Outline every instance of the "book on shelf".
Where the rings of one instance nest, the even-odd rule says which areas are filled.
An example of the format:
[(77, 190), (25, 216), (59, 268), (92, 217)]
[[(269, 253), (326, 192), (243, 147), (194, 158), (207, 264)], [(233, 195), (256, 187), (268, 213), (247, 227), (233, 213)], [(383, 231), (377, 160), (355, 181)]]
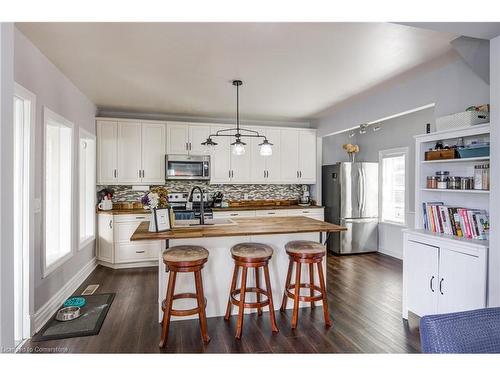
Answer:
[(486, 210), (447, 206), (442, 202), (423, 202), (423, 227), (430, 232), (447, 234), (470, 239), (487, 240), (489, 232), (489, 218)]

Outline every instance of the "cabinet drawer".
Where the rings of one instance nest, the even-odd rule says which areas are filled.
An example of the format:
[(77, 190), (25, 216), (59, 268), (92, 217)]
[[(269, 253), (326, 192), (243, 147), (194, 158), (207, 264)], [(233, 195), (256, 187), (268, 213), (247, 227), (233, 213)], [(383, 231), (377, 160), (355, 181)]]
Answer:
[(255, 212), (255, 216), (259, 217), (266, 216), (270, 216), (279, 217), (288, 216), (287, 211), (288, 210), (279, 209), (281, 210), (259, 210)]
[(159, 254), (161, 250), (161, 241), (151, 242), (143, 242), (139, 241), (141, 242), (130, 244), (120, 244), (116, 245), (115, 250), (115, 263), (119, 263), (139, 261), (153, 261), (158, 259)]
[(324, 209), (322, 208), (312, 208), (310, 209), (294, 209), (288, 210), (288, 216), (303, 216), (315, 218), (319, 218), (324, 221)]
[(148, 212), (144, 214), (124, 215), (115, 215), (115, 217), (114, 221), (117, 223), (133, 222), (137, 222), (139, 223), (143, 221), (149, 221), (151, 216)]
[(221, 212), (213, 212), (214, 218), (218, 218), (237, 217), (254, 217), (255, 215), (255, 211), (225, 211)]

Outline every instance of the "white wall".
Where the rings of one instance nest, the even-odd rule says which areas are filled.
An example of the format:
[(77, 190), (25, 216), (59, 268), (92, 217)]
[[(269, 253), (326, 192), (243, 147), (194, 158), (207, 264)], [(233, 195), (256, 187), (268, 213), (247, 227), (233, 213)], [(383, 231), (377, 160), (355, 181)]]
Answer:
[[(14, 41), (15, 45), (14, 61), (15, 65), (14, 73), (15, 81), (36, 95), (35, 166), (35, 197), (42, 200), (43, 178), (43, 105), (70, 121), (74, 124), (74, 170), (78, 171), (78, 140), (79, 128), (82, 128), (95, 135), (95, 121), (96, 107), (79, 89), (29, 41), (19, 30), (15, 29)], [(78, 252), (78, 236), (74, 235), (73, 244), (74, 254), (68, 261), (46, 277), (42, 279), (42, 264), (43, 230), (42, 225), (43, 211), (35, 216), (35, 250), (34, 269), (34, 308), (35, 312), (54, 295), (85, 265), (95, 257), (95, 244), (93, 243)], [(78, 173), (74, 172), (73, 177), (73, 189), (75, 199), (67, 204), (73, 204), (74, 220), (73, 227), (74, 233), (78, 234), (78, 212), (79, 208), (78, 199)]]
[(13, 244), (13, 203), (12, 199), (13, 193), (13, 124), (13, 56), (14, 52), (13, 37), (14, 27), (12, 23), (0, 23), (0, 214), (0, 323), (0, 348), (7, 350), (14, 347), (14, 276), (13, 271), (14, 267)]
[(491, 111), (490, 117), (491, 129), (490, 141), (491, 141), (491, 167), (490, 214), (490, 221), (491, 227), (489, 257), (489, 306), (500, 306), (500, 235), (499, 231), (500, 227), (500, 195), (500, 172), (499, 168), (500, 158), (500, 57), (500, 36), (490, 40), (490, 89)]
[(435, 103), (435, 117), (461, 111), (471, 105), (489, 103), (489, 87), (480, 77), (475, 74), (456, 52), (452, 51), (440, 58), (393, 79), (347, 101), (324, 111), (312, 125), (317, 128), (320, 136), (324, 136), (362, 124), (380, 119), (416, 108)]
[[(379, 151), (395, 148), (408, 147), (409, 150), (407, 172), (409, 178), (407, 187), (408, 203), (405, 212), (408, 227), (414, 227), (415, 175), (415, 144), (414, 135), (425, 133), (427, 123), (431, 123), (431, 131), (435, 131), (434, 108), (428, 108), (419, 111), (384, 121), (377, 124), (381, 128), (375, 133), (372, 126), (368, 127), (366, 134), (362, 135), (357, 131), (354, 137), (348, 137), (349, 132), (341, 133), (323, 138), (323, 164), (331, 164), (341, 161), (348, 161), (347, 153), (342, 148), (342, 144), (347, 143), (358, 144), (360, 151), (356, 158), (357, 161), (379, 162)], [(401, 231), (406, 227), (385, 223), (379, 223), (379, 251), (398, 258), (402, 258), (403, 237)]]

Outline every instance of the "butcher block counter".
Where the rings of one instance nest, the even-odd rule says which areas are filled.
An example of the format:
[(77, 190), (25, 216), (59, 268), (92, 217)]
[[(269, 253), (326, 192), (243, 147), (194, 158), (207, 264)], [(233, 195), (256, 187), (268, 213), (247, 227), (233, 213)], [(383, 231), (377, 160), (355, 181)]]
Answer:
[(230, 220), (234, 223), (217, 225), (184, 227), (174, 228), (172, 230), (163, 232), (148, 232), (149, 222), (142, 222), (131, 237), (131, 241), (148, 240), (166, 240), (196, 238), (215, 237), (249, 236), (258, 235), (270, 235), (296, 233), (309, 233), (336, 232), (345, 231), (346, 228), (333, 224), (305, 217), (265, 217), (261, 218), (235, 218)]
[[(180, 245), (193, 245), (205, 247), (209, 252), (209, 258), (202, 271), (205, 296), (207, 300), (206, 312), (208, 317), (223, 316), (225, 312), (234, 264), (230, 251), (231, 247), (241, 242), (258, 242), (266, 244), (273, 248), (273, 255), (269, 263), (270, 276), (275, 309), (279, 309), (289, 262), (289, 258), (285, 251), (285, 244), (290, 241), (299, 240), (305, 240), (323, 242), (323, 233), (345, 231), (346, 228), (311, 218), (299, 217), (267, 217), (237, 218), (231, 219), (229, 224), (202, 226), (178, 227), (168, 231), (157, 233), (148, 231), (149, 222), (142, 222), (132, 235), (131, 240), (139, 244), (143, 241), (162, 241), (162, 248)], [(160, 322), (162, 317), (161, 304), (165, 297), (168, 274), (163, 263), (162, 255), (160, 252), (158, 270), (159, 274), (158, 317)], [(193, 292), (193, 279), (191, 274), (178, 273), (175, 293), (188, 293)], [(192, 302), (178, 299), (176, 308), (183, 309), (192, 308)], [(255, 285), (254, 272), (249, 272), (247, 285), (251, 286)], [(309, 276), (305, 269), (302, 273), (302, 283), (309, 283)], [(187, 317), (175, 317), (172, 319), (197, 319), (197, 315)], [(293, 307), (293, 302), (289, 299), (287, 309)], [(326, 274), (326, 255), (323, 265)], [(253, 312), (252, 309), (245, 309), (245, 313)], [(175, 221), (180, 226), (183, 222)], [(237, 313), (237, 309), (233, 309), (233, 313)], [(321, 301), (316, 303), (321, 306)], [(306, 306), (302, 301), (301, 305)]]

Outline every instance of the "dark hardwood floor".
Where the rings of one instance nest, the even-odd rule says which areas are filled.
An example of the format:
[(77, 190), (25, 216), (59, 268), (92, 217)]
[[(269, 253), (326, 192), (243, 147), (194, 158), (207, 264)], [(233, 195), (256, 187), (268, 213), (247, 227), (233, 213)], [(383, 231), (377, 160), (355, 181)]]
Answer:
[[(298, 327), (294, 330), (290, 329), (291, 309), (284, 313), (277, 312), (277, 323), (280, 330), (279, 334), (272, 334), (267, 313), (260, 317), (255, 314), (245, 315), (243, 338), (239, 341), (234, 339), (236, 316), (229, 322), (225, 322), (222, 317), (208, 319), (208, 327), (211, 343), (202, 344), (197, 320), (172, 322), (168, 347), (161, 352), (158, 347), (161, 326), (157, 322), (157, 268), (146, 268), (113, 270), (99, 266), (80, 287), (75, 294), (81, 293), (87, 284), (101, 284), (97, 293), (115, 292), (116, 296), (99, 335), (36, 343), (28, 342), (26, 346), (45, 348), (62, 347), (73, 353), (156, 353), (160, 352), (175, 353), (414, 353), (420, 350), (418, 327), (416, 320), (410, 319), (410, 323), (403, 322), (401, 315), (402, 261), (378, 253), (350, 256), (328, 256), (327, 284), (330, 312), (334, 326), (325, 330), (321, 309), (301, 308)], [(281, 302), (281, 296), (275, 296), (276, 303)]]

